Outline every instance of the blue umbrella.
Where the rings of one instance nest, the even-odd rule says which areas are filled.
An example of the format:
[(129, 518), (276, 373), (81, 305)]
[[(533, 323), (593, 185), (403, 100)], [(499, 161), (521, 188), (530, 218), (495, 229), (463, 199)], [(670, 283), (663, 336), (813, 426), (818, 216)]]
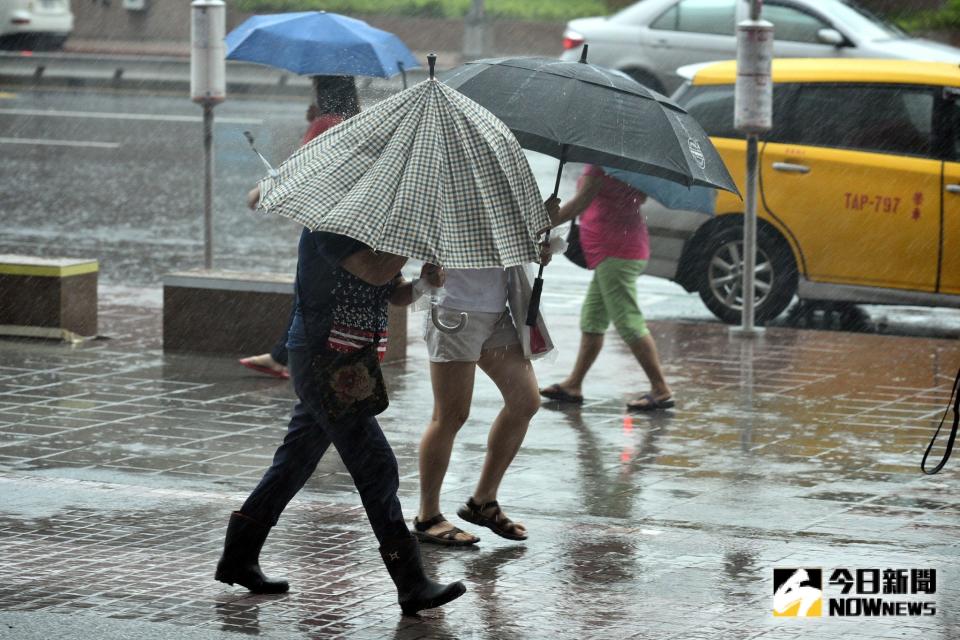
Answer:
[(671, 209), (679, 209), (698, 212), (710, 215), (715, 213), (716, 190), (712, 188), (697, 186), (688, 187), (662, 178), (603, 166), (603, 171), (609, 176), (627, 184), (644, 193)]
[(388, 78), (420, 65), (405, 44), (394, 34), (374, 28), (363, 21), (337, 14), (320, 11), (252, 16), (226, 36), (227, 58), (257, 63), (282, 68), (301, 75), (370, 76)]

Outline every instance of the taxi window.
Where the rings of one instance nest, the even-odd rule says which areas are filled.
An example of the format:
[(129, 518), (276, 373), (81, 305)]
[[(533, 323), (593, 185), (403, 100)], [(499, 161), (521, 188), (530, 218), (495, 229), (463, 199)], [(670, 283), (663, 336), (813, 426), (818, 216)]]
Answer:
[(951, 153), (950, 158), (955, 161), (960, 161), (960, 98), (960, 89), (953, 89), (954, 92), (949, 102), (950, 106), (950, 120), (949, 125), (952, 129), (953, 139), (952, 144), (952, 148), (948, 147)]
[[(734, 85), (724, 85), (686, 86), (673, 97), (704, 129), (707, 134), (712, 137), (732, 138), (743, 139), (745, 135), (734, 127), (735, 90)], [(779, 114), (787, 112), (790, 95), (790, 85), (775, 85), (773, 100), (773, 129), (763, 136), (765, 140), (776, 142), (782, 137)]]
[(734, 128), (734, 85), (714, 85), (702, 87), (691, 87), (682, 94), (678, 95), (678, 103), (701, 125), (708, 136), (727, 138), (743, 138), (744, 136)]
[(933, 150), (931, 142), (933, 125), (934, 93), (930, 88), (901, 86), (808, 84), (798, 87), (787, 118), (787, 125), (781, 133), (781, 140), (787, 143), (916, 156), (930, 156)]

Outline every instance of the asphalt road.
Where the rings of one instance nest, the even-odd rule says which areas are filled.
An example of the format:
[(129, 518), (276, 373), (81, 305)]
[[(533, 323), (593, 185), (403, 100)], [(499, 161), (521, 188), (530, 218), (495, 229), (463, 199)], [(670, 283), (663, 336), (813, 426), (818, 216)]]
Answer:
[[(159, 306), (163, 273), (203, 266), (202, 202), (203, 170), (201, 109), (182, 94), (148, 94), (105, 90), (56, 90), (21, 91), (0, 89), (0, 253), (99, 258), (101, 265), (101, 296)], [(243, 131), (252, 131), (262, 152), (277, 165), (296, 148), (306, 126), (304, 115), (308, 97), (232, 98), (215, 109), (214, 264), (220, 269), (289, 272), (294, 269), (298, 226), (281, 218), (249, 212), (244, 205), (245, 194), (264, 171), (244, 139)], [(957, 336), (960, 332), (960, 311), (865, 306), (869, 329), (909, 334)], [(668, 281), (647, 276), (640, 280), (641, 303), (647, 317), (714, 321), (697, 296)], [(574, 312), (589, 281), (589, 274), (560, 258), (549, 267), (544, 300), (548, 314)], [(544, 195), (553, 189), (556, 167), (555, 159), (531, 153), (528, 157)], [(568, 164), (560, 190), (561, 198), (572, 194), (580, 167)]]

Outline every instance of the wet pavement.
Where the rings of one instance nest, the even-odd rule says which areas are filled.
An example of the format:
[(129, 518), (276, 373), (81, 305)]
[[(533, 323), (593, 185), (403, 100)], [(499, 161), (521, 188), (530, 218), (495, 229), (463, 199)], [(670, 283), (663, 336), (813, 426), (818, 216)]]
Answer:
[[(458, 437), (441, 504), (454, 521), (483, 538), (478, 550), (424, 549), (430, 571), (442, 579), (464, 578), (470, 591), (455, 603), (417, 618), (403, 618), (349, 477), (335, 454), (329, 454), (267, 541), (262, 560), (266, 571), (291, 578), (290, 594), (258, 597), (212, 580), (227, 516), (254, 486), (283, 434), (292, 399), (288, 384), (249, 373), (230, 359), (161, 354), (157, 310), (111, 303), (101, 310), (103, 339), (72, 346), (40, 341), (0, 341), (0, 638), (237, 637), (241, 634), (277, 638), (836, 638), (960, 638), (960, 501), (957, 464), (932, 479), (919, 474), (919, 458), (945, 406), (960, 357), (957, 340), (771, 328), (757, 342), (735, 339), (718, 323), (651, 322), (679, 406), (654, 415), (626, 415), (622, 403), (643, 389), (639, 369), (613, 335), (586, 384), (586, 405), (566, 410), (548, 402), (534, 418), (526, 443), (502, 486), (501, 503), (532, 532), (526, 544), (509, 542), (452, 518), (458, 505), (470, 495), (482, 460), (488, 428), (501, 403), (493, 385), (480, 375), (470, 419)], [(937, 569), (936, 615), (916, 617), (836, 618), (798, 619), (772, 616), (773, 568), (822, 568), (825, 594), (839, 593), (826, 582), (832, 569)], [(400, 462), (402, 503), (412, 518), (417, 499), (417, 442), (431, 410), (426, 358), (412, 318), (410, 358), (385, 368), (393, 402), (381, 420)], [(536, 364), (542, 383), (558, 380), (573, 362), (578, 334), (573, 304), (554, 308), (552, 330), (563, 348), (555, 361)]]

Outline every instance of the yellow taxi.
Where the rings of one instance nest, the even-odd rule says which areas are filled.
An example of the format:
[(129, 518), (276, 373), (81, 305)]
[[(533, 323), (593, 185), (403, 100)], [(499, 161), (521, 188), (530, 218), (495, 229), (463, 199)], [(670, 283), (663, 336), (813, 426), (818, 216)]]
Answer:
[[(758, 323), (777, 317), (794, 298), (877, 304), (901, 304), (960, 307), (960, 66), (944, 63), (890, 60), (814, 59), (778, 59), (773, 62), (774, 127), (760, 142), (756, 311)], [(732, 194), (718, 194), (712, 219), (666, 211), (648, 213), (654, 255), (648, 273), (669, 277), (700, 296), (714, 315), (727, 322), (739, 322), (743, 297), (741, 287), (743, 202)], [(746, 146), (742, 134), (733, 128), (735, 61), (698, 65), (673, 98), (703, 125), (742, 191), (744, 187)]]

